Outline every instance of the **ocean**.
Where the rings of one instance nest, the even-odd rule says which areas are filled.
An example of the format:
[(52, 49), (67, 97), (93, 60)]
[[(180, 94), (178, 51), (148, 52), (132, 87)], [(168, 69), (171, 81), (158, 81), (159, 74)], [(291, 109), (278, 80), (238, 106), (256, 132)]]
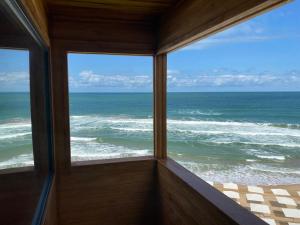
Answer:
[[(168, 152), (169, 156), (205, 180), (219, 182), (231, 182), (247, 184), (300, 184), (300, 92), (274, 92), (224, 93), (217, 92), (213, 93), (168, 93)], [(149, 93), (70, 93), (71, 156), (73, 161), (84, 160), (142, 156), (153, 154), (153, 96)], [(0, 93), (0, 168), (33, 165), (29, 101), (29, 95), (25, 93)]]

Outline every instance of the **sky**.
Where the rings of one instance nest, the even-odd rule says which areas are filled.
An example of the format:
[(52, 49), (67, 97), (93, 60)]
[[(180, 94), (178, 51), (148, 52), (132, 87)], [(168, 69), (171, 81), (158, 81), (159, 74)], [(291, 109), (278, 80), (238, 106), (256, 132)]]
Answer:
[[(300, 91), (300, 0), (297, 0), (272, 11), (271, 11), (219, 33), (168, 54), (168, 91), (173, 92), (201, 91)], [(87, 54), (68, 54), (69, 88), (71, 92), (151, 92), (153, 80), (153, 66), (152, 57)], [(29, 83), (28, 73), (29, 67), (28, 51), (0, 50), (0, 91), (28, 91)]]

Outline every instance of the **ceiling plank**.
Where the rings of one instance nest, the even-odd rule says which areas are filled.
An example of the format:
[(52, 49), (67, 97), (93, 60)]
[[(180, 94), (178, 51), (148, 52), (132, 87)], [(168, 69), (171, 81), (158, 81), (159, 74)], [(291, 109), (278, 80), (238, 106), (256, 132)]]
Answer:
[(143, 13), (151, 14), (156, 13), (161, 13), (163, 12), (170, 7), (171, 7), (176, 0), (122, 0), (124, 1), (116, 0), (68, 0), (70, 1), (64, 0), (49, 0), (46, 2), (50, 5), (70, 6), (77, 7), (97, 8), (108, 9), (112, 9), (120, 11), (126, 11), (128, 12)]

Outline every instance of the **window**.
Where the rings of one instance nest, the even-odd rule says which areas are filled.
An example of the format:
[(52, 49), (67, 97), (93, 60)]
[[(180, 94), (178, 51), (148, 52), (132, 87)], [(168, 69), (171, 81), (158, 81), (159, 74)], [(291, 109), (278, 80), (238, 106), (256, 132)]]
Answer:
[(121, 56), (86, 54), (68, 54), (69, 81), (69, 91), (71, 142), (71, 155), (72, 161), (83, 161), (87, 160), (116, 158), (133, 157), (149, 155), (153, 155), (153, 133), (152, 92), (152, 57), (132, 56)]
[(300, 190), (300, 82), (300, 51), (299, 0), (281, 8), (186, 47), (168, 56), (168, 146), (169, 156), (243, 206), (249, 208), (254, 213), (271, 224), (280, 223), (281, 219), (287, 222), (300, 221), (298, 216), (289, 216), (285, 213), (281, 216), (274, 216), (274, 212), (282, 210), (278, 208), (288, 208), (299, 214), (300, 211), (296, 209), (299, 196), (295, 190)]
[(33, 165), (32, 133), (31, 129), (30, 98), (29, 89), (29, 52), (24, 50), (20, 50), (0, 49), (0, 169), (27, 166)]

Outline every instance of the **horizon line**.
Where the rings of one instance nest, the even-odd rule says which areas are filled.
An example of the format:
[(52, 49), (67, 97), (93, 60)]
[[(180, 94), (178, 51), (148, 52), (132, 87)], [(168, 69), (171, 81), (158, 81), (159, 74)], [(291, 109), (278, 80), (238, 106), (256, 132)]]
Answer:
[[(291, 91), (280, 90), (276, 91), (167, 91), (167, 93), (296, 93), (300, 92), (300, 90), (295, 91)], [(82, 92), (78, 91), (80, 92), (69, 92), (69, 94), (124, 94), (122, 93), (131, 94), (139, 94), (139, 93), (143, 94), (143, 93), (148, 94), (155, 93), (153, 92), (144, 92), (140, 91), (134, 92), (130, 91), (126, 92), (126, 91), (121, 92), (123, 91), (113, 92), (115, 91), (107, 92)], [(30, 93), (30, 91), (0, 91), (0, 94), (17, 93)]]

